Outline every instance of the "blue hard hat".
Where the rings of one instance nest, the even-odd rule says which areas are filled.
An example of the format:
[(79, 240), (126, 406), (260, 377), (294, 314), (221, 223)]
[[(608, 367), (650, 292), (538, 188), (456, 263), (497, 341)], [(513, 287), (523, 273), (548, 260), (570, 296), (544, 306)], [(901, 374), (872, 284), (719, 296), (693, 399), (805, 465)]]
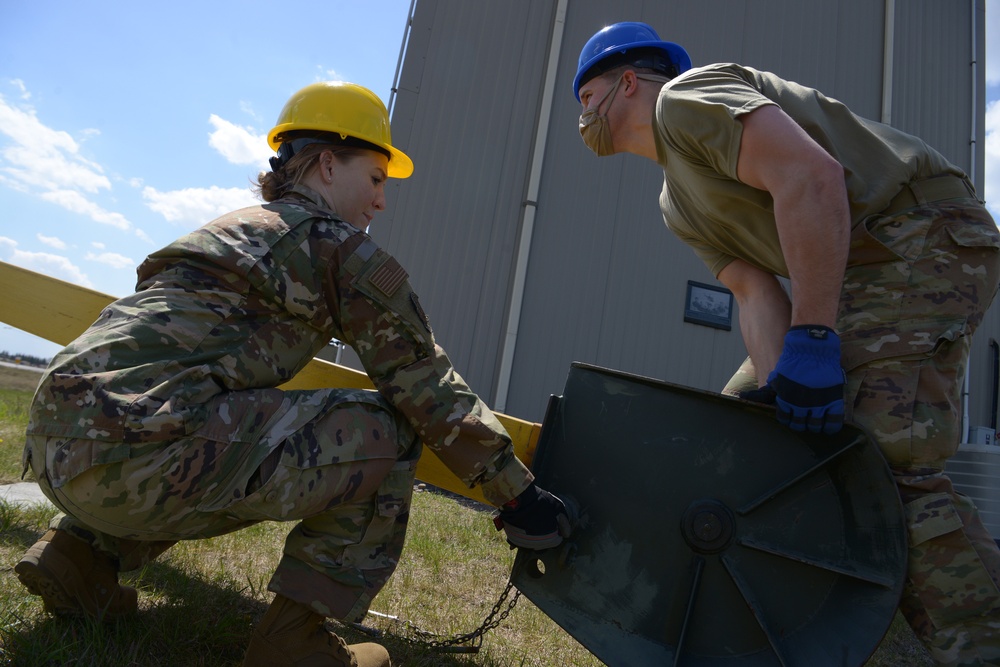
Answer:
[[(691, 68), (692, 64), (688, 53), (679, 45), (661, 40), (655, 30), (644, 22), (620, 22), (605, 27), (590, 38), (581, 51), (578, 68), (574, 81), (574, 94), (579, 102), (579, 88), (583, 83), (613, 66), (626, 63), (658, 69), (655, 57), (648, 63), (633, 63), (626, 58), (619, 59), (615, 57), (637, 49), (643, 49), (643, 53), (665, 56), (668, 62), (675, 70), (674, 76)], [(597, 66), (612, 59), (610, 66), (603, 69)], [(585, 76), (592, 71), (591, 76)]]

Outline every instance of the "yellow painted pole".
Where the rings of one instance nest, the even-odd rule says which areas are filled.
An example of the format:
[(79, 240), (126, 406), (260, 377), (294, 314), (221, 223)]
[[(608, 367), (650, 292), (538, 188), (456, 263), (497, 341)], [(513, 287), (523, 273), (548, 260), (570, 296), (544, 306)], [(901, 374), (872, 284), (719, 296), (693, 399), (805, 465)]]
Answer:
[[(7, 324), (60, 345), (67, 345), (89, 327), (105, 307), (114, 300), (112, 296), (0, 261), (0, 320)], [(294, 378), (282, 385), (281, 389), (312, 389), (332, 387), (374, 389), (366, 373), (319, 359), (313, 359)], [(417, 469), (417, 478), (427, 483), (485, 503), (480, 489), (468, 489), (430, 450), (425, 450)], [(496, 413), (513, 440), (516, 454), (525, 464), (530, 466), (540, 431), (539, 424)]]

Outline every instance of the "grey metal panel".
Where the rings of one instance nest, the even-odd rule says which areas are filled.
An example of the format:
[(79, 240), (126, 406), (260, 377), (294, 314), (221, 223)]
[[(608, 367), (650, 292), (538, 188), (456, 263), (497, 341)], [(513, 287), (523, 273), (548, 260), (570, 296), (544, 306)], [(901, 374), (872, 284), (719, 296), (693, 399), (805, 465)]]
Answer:
[[(505, 412), (540, 421), (548, 395), (561, 391), (571, 361), (597, 364), (702, 389), (718, 390), (745, 356), (735, 313), (731, 333), (683, 322), (686, 281), (715, 282), (691, 251), (664, 227), (657, 204), (662, 178), (657, 165), (633, 156), (594, 157), (581, 143), (577, 128), (579, 105), (570, 91), (581, 46), (601, 26), (620, 20), (645, 20), (689, 50), (695, 64), (732, 60), (775, 72), (843, 100), (863, 117), (881, 118), (885, 3), (868, 0), (623, 0), (568, 0), (519, 332)], [(393, 137), (416, 161), (415, 177), (392, 186), (386, 220), (377, 219), (371, 232), (408, 267), (440, 340), (472, 387), (493, 403), (532, 146), (556, 2), (419, 0), (393, 114)], [(896, 1), (892, 124), (921, 136), (963, 167), (970, 163), (971, 109), (969, 2)], [(977, 338), (971, 373), (973, 424), (989, 424), (988, 373), (982, 369), (986, 338), (1000, 336), (1000, 318), (993, 309)]]
[(460, 0), (421, 0), (417, 5), (393, 111), (392, 128), (394, 142), (415, 160), (415, 173), (409, 180), (394, 183), (387, 195), (387, 212), (375, 220), (370, 234), (405, 265), (440, 342), (469, 384), (487, 400), (491, 399), (511, 280), (512, 256), (522, 212), (523, 194), (534, 140), (543, 71), (551, 30), (553, 3), (522, 0), (511, 2), (464, 2)]
[[(785, 0), (706, 0), (698, 2), (646, 3), (644, 19), (659, 29), (662, 38), (681, 43), (689, 52), (695, 66), (716, 62), (735, 62), (775, 72), (786, 78), (830, 92), (864, 116), (877, 119), (880, 112), (883, 4), (869, 0), (842, 0), (838, 2), (815, 0), (792, 2)], [(620, 13), (610, 21), (623, 20)]]
[[(1000, 339), (1000, 302), (995, 300), (974, 338), (969, 374), (970, 378), (970, 427), (996, 425), (999, 407), (994, 391), (1000, 370), (994, 361), (994, 353), (990, 342)], [(985, 148), (985, 53), (985, 40), (981, 30), (977, 33), (975, 61), (979, 64), (975, 84), (976, 117), (973, 136), (977, 138), (974, 149), (969, 153), (973, 158), (973, 180), (979, 192), (983, 193)], [(985, 25), (985, 0), (975, 0), (975, 20), (978, 26)]]
[(1000, 303), (995, 302), (987, 313), (972, 341), (971, 361), (969, 367), (969, 403), (970, 421), (969, 426), (974, 427), (980, 426), (989, 427), (995, 424), (998, 408), (994, 391), (994, 383), (1000, 370), (994, 362), (994, 354), (991, 344), (992, 340), (1000, 342)]
[[(963, 0), (944, 2), (932, 0), (910, 0), (896, 3), (895, 73), (893, 87), (894, 100), (892, 126), (918, 135), (955, 164), (969, 172), (971, 163), (970, 140), (973, 135), (971, 100), (973, 96), (971, 30), (971, 3)], [(948, 37), (938, 40), (928, 38), (938, 34)]]

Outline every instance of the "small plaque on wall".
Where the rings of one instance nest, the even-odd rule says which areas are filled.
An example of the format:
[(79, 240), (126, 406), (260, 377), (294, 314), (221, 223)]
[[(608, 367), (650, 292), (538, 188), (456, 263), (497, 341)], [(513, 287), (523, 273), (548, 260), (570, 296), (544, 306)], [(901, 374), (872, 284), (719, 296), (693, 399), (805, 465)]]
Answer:
[(733, 294), (726, 288), (701, 283), (694, 281), (688, 281), (684, 317), (686, 322), (727, 330), (731, 330), (733, 303)]

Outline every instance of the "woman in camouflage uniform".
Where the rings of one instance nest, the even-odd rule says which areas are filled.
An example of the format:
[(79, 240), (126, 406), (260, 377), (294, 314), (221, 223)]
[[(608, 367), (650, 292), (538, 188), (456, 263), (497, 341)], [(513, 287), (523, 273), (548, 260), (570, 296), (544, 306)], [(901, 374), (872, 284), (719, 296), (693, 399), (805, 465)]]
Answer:
[[(355, 84), (335, 82), (309, 85), (290, 98), (269, 137), (272, 171), (260, 174), (257, 189), (265, 204), (227, 214), (149, 256), (138, 269), (137, 292), (110, 305), (84, 334), (53, 359), (32, 404), (24, 457), (46, 495), (63, 511), (15, 568), (22, 582), (55, 613), (99, 616), (127, 613), (137, 609), (136, 591), (117, 584), (117, 573), (147, 563), (178, 540), (215, 536), (267, 520), (296, 521), (269, 586), (276, 599), (254, 632), (244, 665), (389, 665), (388, 653), (375, 643), (350, 646), (322, 627), (325, 616), (359, 621), (396, 566), (402, 548), (417, 460), (425, 443), (469, 486), (480, 485), (486, 498), (503, 509), (510, 542), (540, 548), (558, 544), (563, 503), (535, 485), (498, 420), (455, 371), (435, 339), (404, 269), (363, 231), (385, 203), (383, 187), (388, 177), (408, 178), (413, 169), (411, 160), (391, 144), (387, 110), (373, 93)], [(353, 346), (378, 392), (346, 389), (278, 390), (334, 338)]]

